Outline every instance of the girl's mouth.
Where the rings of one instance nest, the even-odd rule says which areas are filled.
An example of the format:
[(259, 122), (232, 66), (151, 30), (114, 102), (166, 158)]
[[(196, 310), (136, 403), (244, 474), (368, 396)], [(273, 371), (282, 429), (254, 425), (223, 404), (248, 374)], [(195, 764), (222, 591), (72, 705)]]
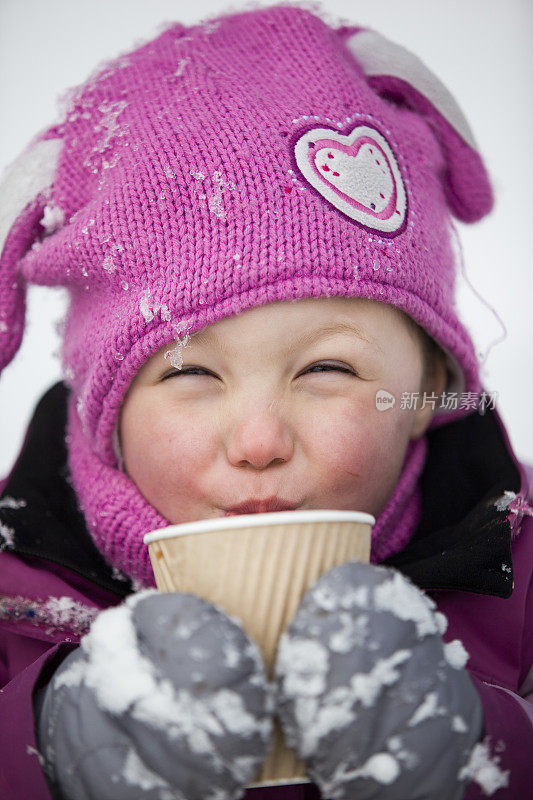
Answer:
[(263, 500), (257, 499), (249, 499), (240, 504), (225, 509), (224, 516), (230, 516), (243, 514), (264, 513), (282, 511), (295, 510), (298, 506), (275, 497), (271, 497)]

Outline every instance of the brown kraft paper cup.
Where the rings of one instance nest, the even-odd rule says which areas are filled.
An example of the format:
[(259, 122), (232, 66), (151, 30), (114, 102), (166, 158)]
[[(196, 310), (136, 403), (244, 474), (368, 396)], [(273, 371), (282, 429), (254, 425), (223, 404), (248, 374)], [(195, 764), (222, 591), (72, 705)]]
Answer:
[[(171, 526), (145, 535), (144, 540), (148, 547), (158, 590), (192, 593), (220, 607), (229, 614), (240, 619), (246, 632), (256, 641), (262, 653), (269, 679), (273, 674), (276, 650), (280, 636), (293, 617), (305, 592), (326, 570), (354, 559), (365, 562), (369, 560), (371, 530), (375, 520), (367, 513), (332, 510), (290, 511), (225, 517)], [(279, 722), (275, 719), (273, 740), (267, 757), (252, 786), (307, 782), (305, 765), (285, 743)]]

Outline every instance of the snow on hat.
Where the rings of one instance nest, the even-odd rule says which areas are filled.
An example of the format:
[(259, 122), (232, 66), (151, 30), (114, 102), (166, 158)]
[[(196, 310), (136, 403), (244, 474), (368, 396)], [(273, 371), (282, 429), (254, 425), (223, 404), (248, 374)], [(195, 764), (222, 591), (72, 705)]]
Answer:
[(142, 534), (168, 524), (118, 469), (113, 439), (124, 394), (142, 363), (165, 343), (173, 342), (177, 359), (183, 337), (217, 320), (268, 302), (325, 296), (363, 297), (389, 303), (405, 311), (439, 343), (449, 358), (449, 390), (479, 391), (479, 377), (473, 344), (454, 311), (454, 259), (451, 241), (451, 215), (463, 221), (477, 221), (492, 208), (492, 190), (467, 122), (450, 94), (416, 57), (372, 31), (353, 27), (333, 28), (305, 9), (283, 5), (230, 15), (188, 28), (178, 23), (147, 44), (113, 62), (72, 93), (64, 120), (35, 140), (8, 172), (0, 196), (0, 368), (11, 360), (19, 346), (24, 328), (24, 289), (27, 282), (68, 288), (70, 297), (62, 354), (65, 378), (72, 390), (69, 418), (70, 464), (73, 480), (95, 542), (112, 564), (147, 584), (153, 577)]

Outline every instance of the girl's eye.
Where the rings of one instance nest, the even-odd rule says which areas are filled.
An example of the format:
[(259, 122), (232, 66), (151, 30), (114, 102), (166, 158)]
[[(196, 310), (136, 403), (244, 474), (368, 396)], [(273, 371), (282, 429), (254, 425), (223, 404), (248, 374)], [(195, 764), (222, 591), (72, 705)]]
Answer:
[(167, 379), (179, 376), (188, 375), (205, 375), (210, 376), (213, 374), (207, 370), (203, 368), (190, 366), (192, 367), (184, 367), (179, 370), (176, 369), (169, 372), (162, 377), (163, 381)]
[(348, 367), (341, 364), (325, 362), (320, 362), (312, 365), (305, 370), (303, 374), (307, 373), (311, 373), (330, 372), (335, 371), (353, 375), (357, 374), (353, 370)]
[[(329, 372), (339, 372), (351, 375), (356, 375), (353, 369), (338, 363), (321, 362), (312, 365), (305, 369), (302, 374), (315, 374)], [(162, 380), (166, 380), (170, 378), (189, 375), (196, 376), (209, 376), (216, 377), (213, 373), (206, 369), (193, 366), (184, 367), (180, 370), (174, 369), (163, 376)]]

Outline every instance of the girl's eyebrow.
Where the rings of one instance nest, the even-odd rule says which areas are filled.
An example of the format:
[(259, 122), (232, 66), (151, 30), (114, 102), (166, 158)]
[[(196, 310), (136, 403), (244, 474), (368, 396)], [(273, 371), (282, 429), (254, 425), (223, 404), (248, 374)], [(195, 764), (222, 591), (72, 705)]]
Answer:
[(350, 337), (355, 337), (364, 342), (379, 349), (381, 349), (376, 341), (362, 332), (360, 328), (353, 323), (345, 322), (337, 322), (339, 323), (325, 325), (318, 328), (312, 329), (298, 337), (292, 342), (289, 348), (289, 353), (307, 346), (311, 346), (322, 340), (326, 340), (338, 335), (346, 335)]
[[(360, 328), (353, 323), (347, 322), (339, 322), (334, 324), (329, 324), (312, 329), (292, 339), (287, 349), (287, 353), (290, 355), (302, 348), (311, 346), (322, 340), (326, 340), (338, 335), (343, 335), (357, 338), (382, 352), (382, 349), (377, 341), (363, 333)], [(213, 345), (219, 349), (219, 351), (227, 355), (228, 349), (215, 331), (209, 331), (205, 328), (192, 335), (192, 339), (200, 345)]]

